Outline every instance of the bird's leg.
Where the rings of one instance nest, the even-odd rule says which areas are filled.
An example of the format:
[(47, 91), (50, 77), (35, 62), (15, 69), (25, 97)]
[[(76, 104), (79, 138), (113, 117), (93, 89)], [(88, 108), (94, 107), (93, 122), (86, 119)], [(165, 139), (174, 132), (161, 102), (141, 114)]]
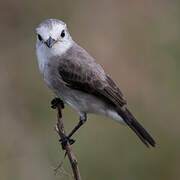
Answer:
[[(61, 142), (62, 148), (63, 149), (65, 149), (65, 147), (68, 141), (71, 146), (75, 141), (75, 140), (70, 138), (86, 121), (87, 120), (87, 116), (85, 112), (84, 115), (83, 113), (80, 117), (80, 121), (79, 122), (67, 137), (61, 138), (59, 141)], [(60, 104), (62, 109), (64, 109), (64, 102), (59, 98), (55, 97), (51, 102), (51, 108), (55, 109), (56, 108), (58, 104)]]
[(64, 103), (60, 98), (54, 97), (56, 98), (52, 99), (51, 104), (51, 108), (56, 109), (57, 105), (60, 104), (62, 109), (64, 109)]
[(86, 122), (87, 118), (87, 116), (85, 112), (84, 114), (80, 116), (80, 121), (79, 122), (74, 128), (68, 136), (69, 139), (82, 125)]
[(74, 139), (71, 139), (71, 136), (85, 123), (87, 119), (87, 116), (85, 112), (84, 114), (80, 116), (80, 121), (79, 122), (74, 128), (68, 136), (62, 139), (60, 139), (61, 144), (63, 149), (65, 148), (67, 142), (69, 142), (71, 146), (75, 141)]
[[(51, 108), (56, 109), (57, 105), (60, 104), (62, 109), (64, 109), (64, 103), (60, 98), (54, 97), (56, 98), (52, 99), (51, 104)], [(70, 145), (74, 143), (76, 141), (72, 139), (71, 139), (68, 137), (63, 137), (65, 138), (58, 140), (61, 142), (62, 148), (63, 149), (65, 149), (65, 147), (68, 141)]]
[(70, 138), (67, 136), (65, 137), (60, 139), (59, 142), (61, 142), (62, 149), (65, 150), (65, 148), (68, 141), (71, 146), (75, 141), (75, 140)]

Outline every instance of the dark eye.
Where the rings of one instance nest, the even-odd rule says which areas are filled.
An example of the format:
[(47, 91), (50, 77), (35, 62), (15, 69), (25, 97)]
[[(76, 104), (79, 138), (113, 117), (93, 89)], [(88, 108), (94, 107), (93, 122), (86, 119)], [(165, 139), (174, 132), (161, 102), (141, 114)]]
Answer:
[(61, 35), (62, 39), (65, 35), (65, 31), (63, 30), (62, 30)]
[(39, 34), (37, 35), (39, 40), (42, 41), (43, 40), (41, 36)]

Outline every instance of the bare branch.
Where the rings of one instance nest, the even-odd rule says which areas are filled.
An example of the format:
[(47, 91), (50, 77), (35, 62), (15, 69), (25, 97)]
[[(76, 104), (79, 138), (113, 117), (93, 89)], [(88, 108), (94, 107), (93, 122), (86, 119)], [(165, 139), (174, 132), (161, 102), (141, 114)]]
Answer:
[[(65, 147), (65, 150), (70, 162), (73, 172), (75, 180), (81, 180), (80, 172), (78, 166), (77, 160), (73, 152), (72, 151), (71, 147), (68, 141)], [(57, 127), (56, 131), (61, 139), (65, 138), (66, 137), (66, 133), (65, 131), (63, 122), (61, 109), (62, 109), (60, 104), (57, 104), (56, 111), (57, 109), (57, 124), (56, 129)]]

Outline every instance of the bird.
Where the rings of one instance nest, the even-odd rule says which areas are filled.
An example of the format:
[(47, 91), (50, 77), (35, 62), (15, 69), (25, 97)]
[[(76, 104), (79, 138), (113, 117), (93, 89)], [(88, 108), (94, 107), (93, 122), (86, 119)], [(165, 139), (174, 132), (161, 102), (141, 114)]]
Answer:
[(37, 40), (36, 41), (36, 53), (40, 72), (44, 80), (47, 85), (57, 97), (51, 102), (55, 104), (58, 100), (63, 103), (67, 104), (77, 111), (80, 117), (79, 123), (77, 125), (66, 138), (59, 140), (65, 145), (69, 141), (71, 145), (75, 141), (70, 137), (87, 121), (87, 114), (92, 114), (104, 115), (109, 117), (132, 129), (142, 142), (148, 147), (155, 147), (155, 141), (151, 136), (137, 120), (132, 114), (127, 107), (127, 101), (123, 94), (115, 82), (111, 78), (89, 53), (75, 42), (72, 38), (68, 30), (67, 26), (63, 21), (56, 19), (48, 19), (43, 21), (37, 26), (36, 31)]

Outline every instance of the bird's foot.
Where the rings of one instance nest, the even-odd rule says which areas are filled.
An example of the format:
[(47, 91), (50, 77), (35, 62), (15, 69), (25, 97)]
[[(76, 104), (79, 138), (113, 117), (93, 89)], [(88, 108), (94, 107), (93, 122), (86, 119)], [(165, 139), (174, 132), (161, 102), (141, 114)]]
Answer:
[(59, 98), (55, 97), (51, 102), (51, 107), (52, 109), (56, 109), (57, 105), (60, 104), (62, 109), (64, 109), (64, 102)]
[(65, 138), (62, 138), (58, 141), (61, 142), (62, 149), (65, 150), (65, 148), (68, 141), (70, 145), (74, 144), (75, 142), (75, 140), (68, 137), (63, 137)]

